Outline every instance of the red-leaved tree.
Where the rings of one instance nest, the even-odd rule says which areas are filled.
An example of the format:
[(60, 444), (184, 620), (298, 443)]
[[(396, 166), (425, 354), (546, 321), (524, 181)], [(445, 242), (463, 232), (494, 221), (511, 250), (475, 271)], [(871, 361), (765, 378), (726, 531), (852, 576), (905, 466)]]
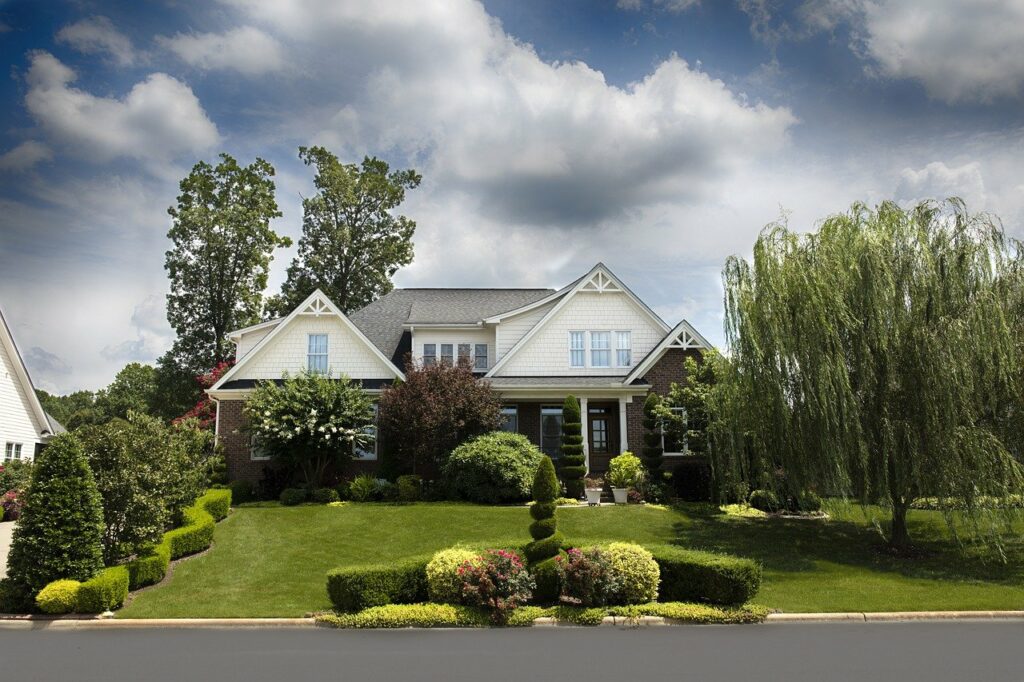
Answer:
[(201, 387), (203, 391), (199, 400), (194, 407), (183, 415), (173, 420), (174, 425), (189, 419), (193, 418), (198, 420), (201, 429), (214, 429), (216, 414), (216, 406), (205, 391), (214, 385), (234, 364), (234, 360), (220, 362), (208, 372), (197, 376), (196, 381)]

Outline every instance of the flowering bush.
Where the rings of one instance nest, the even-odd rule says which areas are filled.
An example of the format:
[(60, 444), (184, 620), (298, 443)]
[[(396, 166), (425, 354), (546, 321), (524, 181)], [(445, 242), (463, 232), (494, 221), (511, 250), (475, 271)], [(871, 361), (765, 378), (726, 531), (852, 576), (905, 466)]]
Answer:
[(233, 361), (222, 361), (208, 372), (195, 377), (195, 381), (202, 389), (201, 397), (194, 407), (183, 415), (173, 420), (173, 424), (177, 425), (190, 419), (197, 419), (199, 429), (212, 431), (215, 427), (216, 411), (216, 405), (205, 391), (213, 386), (234, 365)]
[(583, 549), (572, 548), (566, 555), (555, 558), (559, 573), (563, 600), (586, 607), (607, 605), (622, 589), (622, 578), (613, 570), (608, 553), (598, 547)]
[(0, 498), (0, 521), (16, 521), (20, 516), (23, 504), (23, 496), (21, 492), (16, 490), (10, 490)]
[(475, 561), (478, 557), (479, 553), (462, 547), (454, 547), (436, 552), (426, 567), (426, 576), (430, 601), (440, 603), (458, 603), (462, 595), (462, 577), (458, 571), (464, 563)]
[(20, 491), (28, 490), (32, 472), (32, 462), (24, 460), (11, 460), (0, 466), (0, 494), (11, 490)]
[(492, 620), (498, 624), (504, 624), (513, 610), (530, 599), (535, 585), (533, 578), (527, 571), (521, 559), (515, 552), (504, 550), (487, 550), (481, 557), (463, 562), (457, 571), (462, 581), (462, 598), (469, 605), (487, 607), (491, 612)]

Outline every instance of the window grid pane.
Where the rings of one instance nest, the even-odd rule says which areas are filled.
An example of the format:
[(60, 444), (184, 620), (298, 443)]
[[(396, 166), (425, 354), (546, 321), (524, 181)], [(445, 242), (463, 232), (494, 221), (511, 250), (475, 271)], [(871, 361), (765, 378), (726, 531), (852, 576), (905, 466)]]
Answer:
[(471, 355), (471, 351), (472, 347), (471, 344), (458, 344), (458, 359), (460, 364), (465, 361), (469, 361)]
[(475, 344), (475, 351), (474, 368), (480, 370), (486, 370), (488, 366), (488, 349), (487, 344)]
[(436, 362), (436, 344), (424, 344), (423, 351), (423, 366), (433, 366)]
[(377, 460), (377, 429), (378, 407), (377, 403), (372, 403), (371, 407), (373, 412), (372, 423), (364, 429), (364, 433), (370, 436), (372, 440), (365, 448), (356, 446), (353, 442), (353, 452), (357, 459), (364, 460)]
[(454, 348), (453, 344), (441, 344), (440, 346), (441, 354), (440, 361), (449, 365), (454, 365)]
[(610, 341), (610, 332), (591, 332), (591, 367), (609, 367), (611, 362)]
[(585, 367), (585, 333), (581, 331), (572, 331), (570, 334), (570, 367)]
[(518, 433), (518, 411), (517, 407), (505, 407), (501, 409), (504, 420), (500, 427), (502, 431), (514, 433)]
[(310, 372), (325, 374), (328, 370), (328, 340), (326, 334), (308, 334), (308, 358), (307, 367)]

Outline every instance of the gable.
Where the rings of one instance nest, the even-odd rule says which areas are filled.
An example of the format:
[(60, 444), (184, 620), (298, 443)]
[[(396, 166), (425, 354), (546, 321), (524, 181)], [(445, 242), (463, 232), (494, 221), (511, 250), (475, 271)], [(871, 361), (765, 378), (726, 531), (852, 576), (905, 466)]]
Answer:
[(0, 461), (2, 461), (4, 447), (7, 442), (22, 443), (22, 458), (32, 458), (35, 444), (45, 441), (44, 432), (48, 434), (49, 428), (23, 365), (3, 320), (0, 317), (0, 335), (4, 335), (0, 348)]
[(501, 359), (507, 353), (555, 306), (555, 300), (546, 304), (507, 318), (498, 323), (496, 328), (497, 332), (496, 349), (497, 353), (496, 358)]

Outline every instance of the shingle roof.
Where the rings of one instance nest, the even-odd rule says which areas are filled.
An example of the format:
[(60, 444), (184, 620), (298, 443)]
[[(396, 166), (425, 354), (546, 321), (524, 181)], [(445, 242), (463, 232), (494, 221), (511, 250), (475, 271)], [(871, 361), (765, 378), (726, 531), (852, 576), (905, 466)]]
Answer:
[(543, 376), (495, 377), (489, 380), (492, 386), (497, 388), (508, 387), (563, 387), (568, 386), (586, 388), (597, 388), (613, 386), (621, 386), (627, 377), (619, 375), (617, 376)]
[(396, 289), (376, 301), (349, 315), (349, 319), (387, 356), (392, 357), (401, 342), (405, 324), (475, 324), (488, 317), (533, 303), (554, 293), (552, 289), (414, 289)]

